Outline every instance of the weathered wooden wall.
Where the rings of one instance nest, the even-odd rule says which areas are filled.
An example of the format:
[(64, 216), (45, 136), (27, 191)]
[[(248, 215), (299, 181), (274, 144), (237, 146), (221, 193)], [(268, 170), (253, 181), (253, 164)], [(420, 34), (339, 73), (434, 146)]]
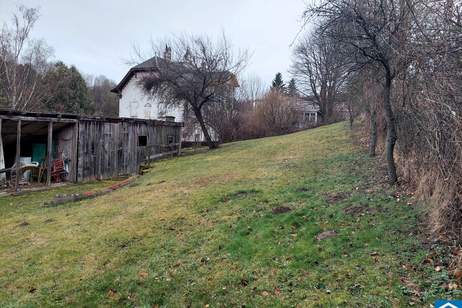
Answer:
[[(139, 172), (139, 166), (153, 155), (168, 152), (177, 151), (180, 140), (181, 124), (157, 121), (133, 121), (127, 120), (110, 122), (91, 119), (79, 119), (78, 156), (78, 173), (77, 181), (98, 180), (124, 175), (135, 174)], [(139, 141), (139, 136), (147, 136), (147, 146), (140, 146)]]

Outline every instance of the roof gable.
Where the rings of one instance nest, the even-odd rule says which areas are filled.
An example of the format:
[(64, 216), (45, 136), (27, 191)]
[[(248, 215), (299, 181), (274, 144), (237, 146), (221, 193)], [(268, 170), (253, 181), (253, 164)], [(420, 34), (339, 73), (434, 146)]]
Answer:
[[(111, 92), (119, 94), (121, 93), (123, 89), (133, 76), (134, 75), (139, 72), (150, 72), (154, 71), (159, 70), (159, 67), (166, 67), (171, 66), (172, 68), (176, 68), (176, 71), (187, 70), (188, 67), (186, 62), (171, 62), (159, 57), (155, 56), (131, 68), (116, 87), (111, 90)], [(217, 72), (218, 75), (224, 73), (229, 75), (230, 84), (235, 87), (239, 87), (239, 84), (235, 75), (230, 72)]]

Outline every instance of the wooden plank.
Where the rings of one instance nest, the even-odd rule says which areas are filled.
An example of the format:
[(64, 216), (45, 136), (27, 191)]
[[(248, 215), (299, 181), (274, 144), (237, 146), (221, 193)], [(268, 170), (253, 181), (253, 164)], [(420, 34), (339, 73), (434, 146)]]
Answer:
[(77, 152), (78, 158), (77, 179), (77, 183), (83, 181), (84, 173), (84, 164), (86, 157), (85, 152), (86, 154), (86, 146), (84, 142), (85, 139), (86, 141), (86, 136), (84, 132), (85, 123), (79, 122), (78, 125), (78, 148)]
[(53, 123), (51, 120), (48, 124), (48, 131), (47, 150), (47, 156), (48, 160), (47, 163), (47, 185), (50, 186), (51, 184), (51, 179), (52, 163), (53, 159), (52, 154), (52, 148), (53, 128)]
[(182, 133), (183, 129), (184, 128), (180, 127), (179, 131), (179, 135), (178, 137), (178, 132), (176, 132), (176, 139), (175, 137), (177, 143), (179, 143), (178, 148), (178, 156), (181, 156), (182, 152)]
[(18, 120), (17, 125), (17, 129), (16, 148), (15, 167), (16, 178), (15, 181), (15, 189), (17, 192), (19, 187), (20, 173), (20, 161), (21, 141), (21, 127), (22, 121), (20, 120)]
[(102, 180), (102, 165), (103, 161), (102, 159), (103, 155), (102, 150), (102, 145), (104, 141), (102, 140), (104, 133), (104, 123), (97, 123), (96, 127), (96, 136), (95, 143), (97, 147), (96, 150), (96, 158), (95, 162), (96, 166), (96, 176), (98, 180)]
[(120, 140), (119, 142), (120, 134), (120, 125), (118, 124), (114, 125), (113, 124), (114, 133), (113, 131), (113, 136), (112, 140), (114, 144), (113, 143), (114, 156), (113, 154), (114, 164), (114, 168), (113, 173), (112, 171), (113, 176), (117, 176), (119, 173), (119, 148)]
[(79, 158), (78, 151), (78, 145), (79, 123), (74, 124), (71, 149), (71, 171), (70, 178), (72, 182), (76, 183), (79, 180), (77, 179), (78, 173), (78, 156)]
[[(6, 167), (5, 165), (4, 156), (2, 131), (2, 120), (0, 117), (0, 169), (4, 169)], [(6, 178), (6, 176), (0, 173), (0, 182), (5, 180)]]

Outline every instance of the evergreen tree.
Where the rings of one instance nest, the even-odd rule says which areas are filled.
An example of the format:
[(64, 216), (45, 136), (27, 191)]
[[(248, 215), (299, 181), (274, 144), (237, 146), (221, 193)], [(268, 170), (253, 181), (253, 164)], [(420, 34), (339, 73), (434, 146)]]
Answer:
[(119, 113), (118, 112), (118, 107), (119, 102), (118, 98), (116, 94), (109, 92), (117, 85), (113, 81), (101, 75), (102, 76), (94, 77), (88, 76), (87, 81), (87, 85), (89, 89), (89, 93), (92, 104), (94, 115), (98, 116), (113, 117), (117, 117)]
[(51, 94), (43, 103), (47, 110), (54, 112), (58, 112), (78, 114), (90, 114), (93, 112), (89, 96), (89, 92), (84, 79), (77, 69), (73, 66), (69, 67), (61, 62), (57, 62), (54, 66), (45, 76), (43, 82), (43, 89)]
[(271, 89), (274, 90), (281, 92), (283, 92), (284, 91), (286, 86), (285, 85), (283, 80), (282, 73), (278, 72), (276, 75), (274, 80), (273, 80)]
[(296, 97), (298, 94), (298, 90), (296, 84), (296, 82), (294, 78), (292, 78), (289, 83), (287, 90), (287, 94), (291, 97)]

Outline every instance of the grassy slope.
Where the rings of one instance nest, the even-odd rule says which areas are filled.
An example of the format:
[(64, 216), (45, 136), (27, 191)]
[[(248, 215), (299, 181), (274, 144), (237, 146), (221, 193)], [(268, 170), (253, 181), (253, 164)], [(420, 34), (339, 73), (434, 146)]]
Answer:
[[(151, 173), (141, 178), (136, 185), (94, 200), (68, 204), (55, 208), (45, 208), (40, 205), (54, 193), (38, 193), (21, 197), (0, 199), (0, 303), (14, 305), (36, 304), (47, 305), (135, 305), (202, 306), (245, 305), (249, 306), (288, 305), (349, 305), (375, 303), (379, 306), (404, 305), (411, 301), (412, 279), (432, 270), (420, 265), (426, 256), (416, 239), (408, 234), (417, 222), (417, 213), (403, 201), (398, 202), (387, 194), (373, 190), (366, 176), (373, 163), (351, 145), (342, 123), (288, 136), (229, 144), (216, 151), (157, 163)], [(346, 214), (344, 209), (359, 204), (368, 205), (370, 214), (356, 215)], [(339, 236), (318, 242), (314, 237), (325, 230), (336, 230)], [(404, 268), (406, 264), (419, 264), (418, 273), (409, 274)], [(271, 209), (282, 206), (289, 207), (291, 212), (274, 215)], [(339, 192), (347, 192), (346, 198), (331, 202), (326, 201)], [(433, 294), (427, 292), (424, 301), (429, 301)], [(26, 220), (30, 225), (20, 226)]]

